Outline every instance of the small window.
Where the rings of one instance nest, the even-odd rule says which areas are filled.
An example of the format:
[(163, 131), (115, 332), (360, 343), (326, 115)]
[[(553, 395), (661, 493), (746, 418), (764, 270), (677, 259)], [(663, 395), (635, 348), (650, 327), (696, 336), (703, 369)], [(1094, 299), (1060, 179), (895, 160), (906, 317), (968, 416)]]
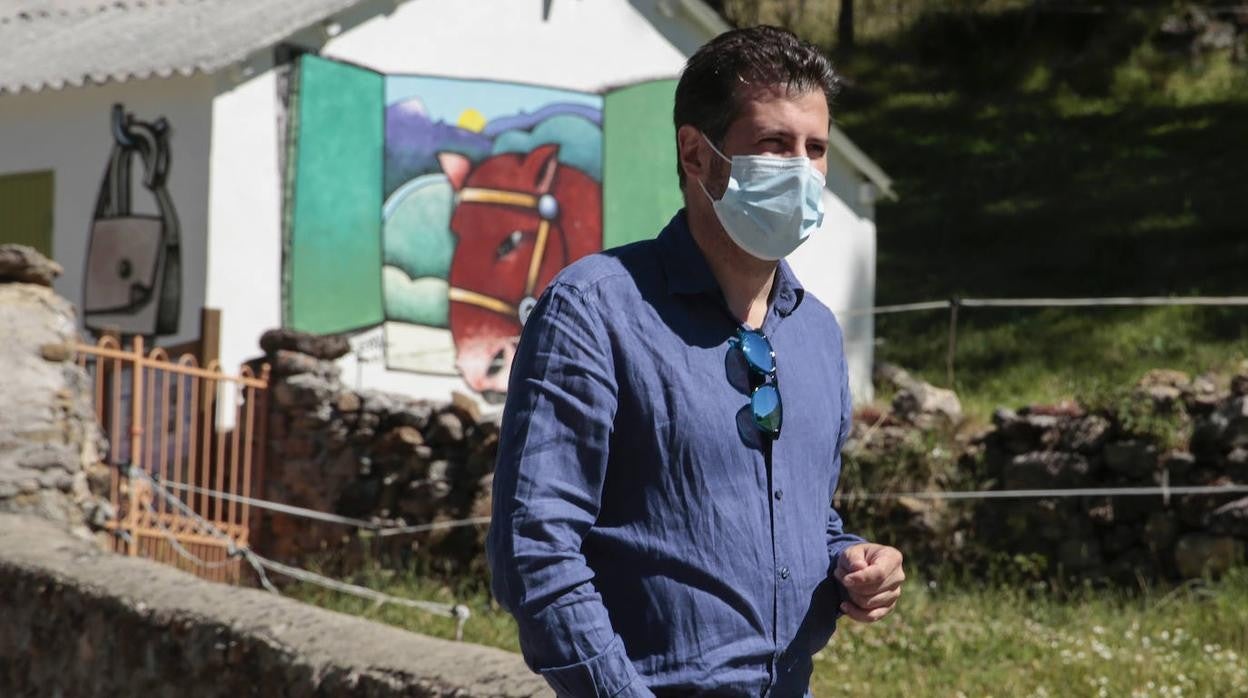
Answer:
[(0, 243), (17, 243), (31, 246), (48, 257), (52, 258), (53, 208), (53, 186), (54, 177), (52, 171), (41, 171), (0, 175)]

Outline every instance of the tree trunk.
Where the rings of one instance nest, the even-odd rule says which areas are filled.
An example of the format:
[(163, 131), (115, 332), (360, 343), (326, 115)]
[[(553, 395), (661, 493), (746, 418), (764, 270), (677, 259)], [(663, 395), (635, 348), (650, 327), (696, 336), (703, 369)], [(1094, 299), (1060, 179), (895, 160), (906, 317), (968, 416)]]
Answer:
[(854, 0), (840, 0), (840, 8), (837, 28), (838, 48), (842, 50), (848, 50), (853, 48), (854, 44)]

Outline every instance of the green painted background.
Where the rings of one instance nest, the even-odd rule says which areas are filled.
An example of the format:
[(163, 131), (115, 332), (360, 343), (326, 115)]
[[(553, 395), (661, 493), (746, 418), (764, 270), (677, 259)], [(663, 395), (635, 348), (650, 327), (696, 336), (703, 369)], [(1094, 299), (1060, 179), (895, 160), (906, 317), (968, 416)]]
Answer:
[(293, 200), (288, 202), (288, 231), (285, 248), (285, 325), (298, 330), (319, 333), (332, 333), (373, 325), (382, 322), (381, 225), (384, 131), (383, 76), (372, 71), (306, 54), (299, 61), (293, 116), (293, 138), (289, 152), (293, 176)]
[(0, 243), (16, 243), (30, 246), (52, 259), (53, 211), (54, 176), (52, 171), (38, 171), (0, 176)]
[(663, 80), (640, 84), (608, 92), (605, 96), (604, 115), (604, 247), (608, 248), (655, 236), (683, 204), (676, 173), (675, 134), (672, 118), (676, 80)]

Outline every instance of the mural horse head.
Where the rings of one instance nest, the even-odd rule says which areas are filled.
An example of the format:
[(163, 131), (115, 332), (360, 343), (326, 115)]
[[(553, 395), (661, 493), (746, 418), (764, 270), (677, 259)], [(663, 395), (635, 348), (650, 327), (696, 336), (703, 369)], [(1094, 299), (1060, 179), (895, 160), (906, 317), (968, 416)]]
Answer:
[(449, 272), (449, 324), (457, 353), (456, 366), (466, 383), (490, 402), (498, 402), (506, 392), (511, 363), (522, 327), (536, 299), (561, 268), (602, 247), (601, 186), (584, 172), (558, 162), (558, 145), (542, 145), (527, 153), (506, 153), (489, 157), (474, 168), (466, 156), (443, 152), (438, 158), (456, 194), (456, 203), (449, 227), (459, 237)]

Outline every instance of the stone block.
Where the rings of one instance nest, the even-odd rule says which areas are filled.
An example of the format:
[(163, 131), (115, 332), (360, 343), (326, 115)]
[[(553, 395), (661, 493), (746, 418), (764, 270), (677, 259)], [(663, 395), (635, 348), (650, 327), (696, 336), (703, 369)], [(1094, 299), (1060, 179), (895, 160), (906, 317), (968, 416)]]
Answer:
[(361, 408), (363, 403), (360, 397), (357, 393), (350, 391), (344, 391), (337, 396), (334, 403), (337, 410), (341, 412), (348, 413), (358, 412)]
[(350, 344), (343, 335), (319, 335), (301, 332), (285, 328), (268, 330), (260, 337), (260, 346), (267, 354), (272, 355), (281, 350), (300, 353), (322, 360), (335, 360), (350, 352)]
[(1038, 451), (1015, 456), (1006, 467), (1003, 473), (1004, 489), (1047, 489), (1081, 487), (1088, 484), (1093, 468), (1088, 459), (1079, 454), (1045, 451)]
[(1111, 470), (1132, 479), (1138, 480), (1146, 478), (1158, 467), (1158, 456), (1156, 446), (1138, 439), (1107, 443), (1104, 447), (1103, 456), (1105, 465)]
[(461, 443), (464, 438), (464, 423), (458, 415), (450, 411), (442, 411), (435, 416), (428, 430), (428, 442), (434, 446), (444, 446)]
[(1248, 496), (1220, 506), (1209, 515), (1210, 530), (1215, 533), (1233, 536), (1244, 539), (1248, 539)]
[(1180, 537), (1175, 546), (1174, 559), (1176, 568), (1180, 576), (1185, 579), (1220, 576), (1243, 560), (1244, 548), (1243, 542), (1227, 536), (1216, 536), (1204, 534), (1192, 534)]
[(1062, 450), (1075, 451), (1086, 454), (1091, 454), (1100, 450), (1109, 436), (1112, 426), (1107, 419), (1099, 415), (1088, 415), (1082, 418), (1070, 420), (1062, 430), (1060, 442)]
[(40, 354), (43, 359), (50, 362), (58, 363), (70, 361), (76, 356), (76, 352), (70, 344), (62, 342), (54, 342), (41, 345), (40, 350)]
[(0, 244), (0, 283), (29, 283), (51, 288), (55, 279), (63, 273), (61, 265), (45, 256), (33, 247), (12, 243)]

